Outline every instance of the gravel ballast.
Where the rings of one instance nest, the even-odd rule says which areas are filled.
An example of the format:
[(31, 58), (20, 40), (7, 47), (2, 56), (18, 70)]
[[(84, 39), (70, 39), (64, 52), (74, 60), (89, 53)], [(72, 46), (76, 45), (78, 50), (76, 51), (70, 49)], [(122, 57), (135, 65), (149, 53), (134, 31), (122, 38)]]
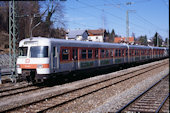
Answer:
[[(122, 98), (120, 98), (122, 93), (122, 97), (123, 97), (123, 92), (131, 88), (142, 81), (146, 81), (144, 80), (147, 79), (147, 76), (151, 78), (150, 79), (153, 81), (148, 80), (150, 81), (145, 85), (141, 84), (141, 85), (136, 87), (134, 90), (138, 90), (136, 91), (141, 92), (140, 90), (144, 91), (144, 90), (158, 80), (160, 79), (157, 76), (164, 76), (161, 74), (164, 74), (164, 70), (165, 72), (168, 72), (169, 70), (169, 68), (167, 68), (166, 71), (165, 70), (165, 67), (169, 67), (168, 66), (167, 64), (166, 66), (162, 67), (160, 68), (162, 69), (157, 69), (157, 70), (153, 72), (155, 73), (151, 72), (146, 73), (149, 75), (141, 75), (138, 80), (136, 78), (128, 80), (127, 82), (121, 83), (97, 92), (81, 98), (73, 101), (62, 106), (60, 106), (51, 110), (47, 111), (50, 113), (51, 112), (77, 112), (75, 113), (84, 112), (95, 112), (93, 113), (100, 112), (109, 112), (107, 111), (112, 109), (111, 108), (115, 107), (113, 106), (119, 106), (119, 104), (117, 105), (116, 104), (121, 102), (119, 102)], [(117, 100), (115, 103), (111, 103), (110, 109), (105, 106), (106, 103), (106, 106), (109, 100), (110, 102), (112, 98), (117, 98)], [(135, 94), (133, 90), (132, 91), (128, 91), (133, 95), (128, 94), (126, 94), (134, 97), (138, 94)], [(126, 102), (125, 100), (124, 100), (122, 100), (125, 106)], [(154, 76), (159, 72), (159, 75), (157, 75), (155, 78)], [(105, 107), (102, 107), (103, 106)]]
[[(0, 102), (0, 110), (7, 107), (11, 108), (12, 106), (14, 107), (21, 104), (25, 103), (29, 103), (35, 101), (45, 98), (49, 97), (56, 94), (60, 94), (66, 91), (67, 91), (84, 86), (88, 84), (94, 83), (101, 80), (101, 79), (105, 79), (110, 77), (113, 76), (119, 75), (124, 73), (128, 73), (126, 72), (131, 71), (142, 68), (146, 66), (152, 65), (163, 61), (158, 61), (159, 62), (155, 62), (148, 64), (147, 64), (140, 66), (127, 69), (112, 73), (104, 75), (101, 75), (96, 77), (90, 78), (83, 80), (78, 81), (71, 83), (65, 84), (60, 86), (56, 86), (48, 88), (45, 89), (47, 90), (41, 90), (40, 92), (32, 93), (34, 94), (24, 95), (17, 96), (14, 98), (8, 99), (3, 101), (2, 99)], [(96, 102), (97, 103), (96, 106), (86, 106), (83, 107), (83, 104), (80, 106), (82, 106), (82, 109), (78, 109), (80, 110), (76, 112), (82, 112), (82, 111), (87, 112), (87, 109), (89, 110), (95, 109), (94, 108), (98, 107), (98, 105), (102, 104), (97, 100), (100, 99), (100, 98), (95, 98), (98, 99), (93, 101), (93, 97), (91, 98), (89, 97), (90, 100), (87, 99), (81, 100), (83, 102), (81, 103), (88, 103), (92, 105)], [(116, 87), (111, 89), (114, 91), (116, 91), (117, 92), (113, 95), (117, 95), (121, 93), (120, 92), (118, 88)], [(106, 101), (106, 99), (104, 95), (108, 95), (107, 91), (105, 92), (99, 92), (104, 96), (98, 95), (102, 98), (105, 98)], [(73, 109), (77, 107), (79, 106), (74, 107), (74, 104), (72, 107), (72, 109)], [(70, 111), (71, 113), (71, 109), (66, 109)], [(145, 76), (143, 79), (146, 78)], [(92, 95), (95, 96), (97, 96), (96, 95)], [(72, 102), (74, 103), (76, 101)], [(168, 62), (167, 59), (166, 61)], [(108, 98), (110, 97), (109, 95)], [(75, 104), (76, 105), (77, 101)], [(86, 107), (89, 107), (89, 109), (88, 108)], [(162, 60), (164, 61), (166, 60)], [(158, 71), (160, 71), (159, 69)], [(68, 106), (67, 108), (69, 108)], [(77, 111), (73, 111), (75, 112)]]
[(125, 105), (133, 99), (142, 92), (148, 88), (157, 81), (161, 79), (161, 78), (169, 73), (169, 68), (165, 69), (165, 70), (161, 72), (156, 75), (150, 77), (144, 80), (127, 90), (125, 90), (125, 91), (107, 99), (105, 103), (102, 105), (90, 111), (91, 113), (104, 112), (115, 112), (123, 106), (121, 105)]

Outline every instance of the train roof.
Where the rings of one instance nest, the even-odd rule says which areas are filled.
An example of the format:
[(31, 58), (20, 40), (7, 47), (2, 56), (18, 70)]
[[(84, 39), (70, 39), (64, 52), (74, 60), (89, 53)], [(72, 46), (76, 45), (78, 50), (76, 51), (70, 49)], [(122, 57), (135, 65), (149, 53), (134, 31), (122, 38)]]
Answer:
[(20, 46), (24, 44), (25, 41), (37, 41), (43, 45), (43, 44), (45, 45), (49, 43), (58, 43), (59, 45), (66, 44), (77, 46), (82, 45), (80, 46), (85, 45), (82, 47), (103, 47), (110, 48), (108, 47), (123, 48), (129, 48), (127, 47), (131, 48), (142, 49), (140, 48), (145, 49), (152, 49), (150, 48), (157, 49), (167, 49), (164, 47), (154, 47), (150, 46), (134, 45), (121, 44), (113, 43), (108, 43), (104, 42), (104, 43), (102, 42), (82, 41), (69, 40), (61, 39), (52, 38), (38, 37), (32, 37), (32, 39), (30, 38), (28, 38), (21, 40), (19, 46), (20, 44)]

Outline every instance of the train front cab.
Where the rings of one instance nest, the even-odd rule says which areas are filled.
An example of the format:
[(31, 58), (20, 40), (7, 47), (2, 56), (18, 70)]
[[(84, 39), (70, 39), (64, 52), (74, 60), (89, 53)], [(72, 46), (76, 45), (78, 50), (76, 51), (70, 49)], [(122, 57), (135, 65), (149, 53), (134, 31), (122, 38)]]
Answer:
[(19, 75), (19, 79), (27, 79), (27, 81), (33, 81), (31, 82), (40, 81), (40, 83), (43, 79), (47, 79), (47, 78), (50, 73), (50, 63), (49, 54), (50, 46), (48, 45), (44, 45), (35, 41), (23, 41), (25, 42), (21, 42), (19, 49), (19, 55), (17, 59), (17, 72)]

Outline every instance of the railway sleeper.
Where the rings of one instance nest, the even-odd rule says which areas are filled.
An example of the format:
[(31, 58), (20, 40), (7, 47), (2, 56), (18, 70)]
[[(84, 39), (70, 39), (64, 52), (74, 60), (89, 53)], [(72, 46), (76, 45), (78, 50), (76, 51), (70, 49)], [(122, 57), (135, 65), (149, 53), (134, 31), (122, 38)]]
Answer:
[(148, 106), (138, 105), (132, 105), (131, 108), (137, 108), (150, 109), (156, 109), (160, 106), (159, 105), (155, 105), (151, 106), (152, 105)]
[(158, 105), (159, 106), (161, 104), (157, 103), (135, 103), (136, 105), (147, 106), (153, 106)]
[(129, 113), (130, 112), (135, 113), (139, 112), (144, 113), (142, 112), (151, 113), (155, 112), (155, 110), (147, 109), (141, 109), (137, 108), (133, 108), (129, 110), (125, 110), (125, 112)]

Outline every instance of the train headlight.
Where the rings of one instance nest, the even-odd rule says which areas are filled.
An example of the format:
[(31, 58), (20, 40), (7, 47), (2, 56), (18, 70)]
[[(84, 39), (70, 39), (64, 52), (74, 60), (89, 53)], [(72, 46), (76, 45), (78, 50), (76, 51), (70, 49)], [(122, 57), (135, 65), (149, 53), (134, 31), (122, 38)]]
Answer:
[(37, 67), (38, 68), (43, 68), (43, 65), (42, 64), (38, 64)]
[(17, 68), (20, 68), (20, 64), (17, 64)]

